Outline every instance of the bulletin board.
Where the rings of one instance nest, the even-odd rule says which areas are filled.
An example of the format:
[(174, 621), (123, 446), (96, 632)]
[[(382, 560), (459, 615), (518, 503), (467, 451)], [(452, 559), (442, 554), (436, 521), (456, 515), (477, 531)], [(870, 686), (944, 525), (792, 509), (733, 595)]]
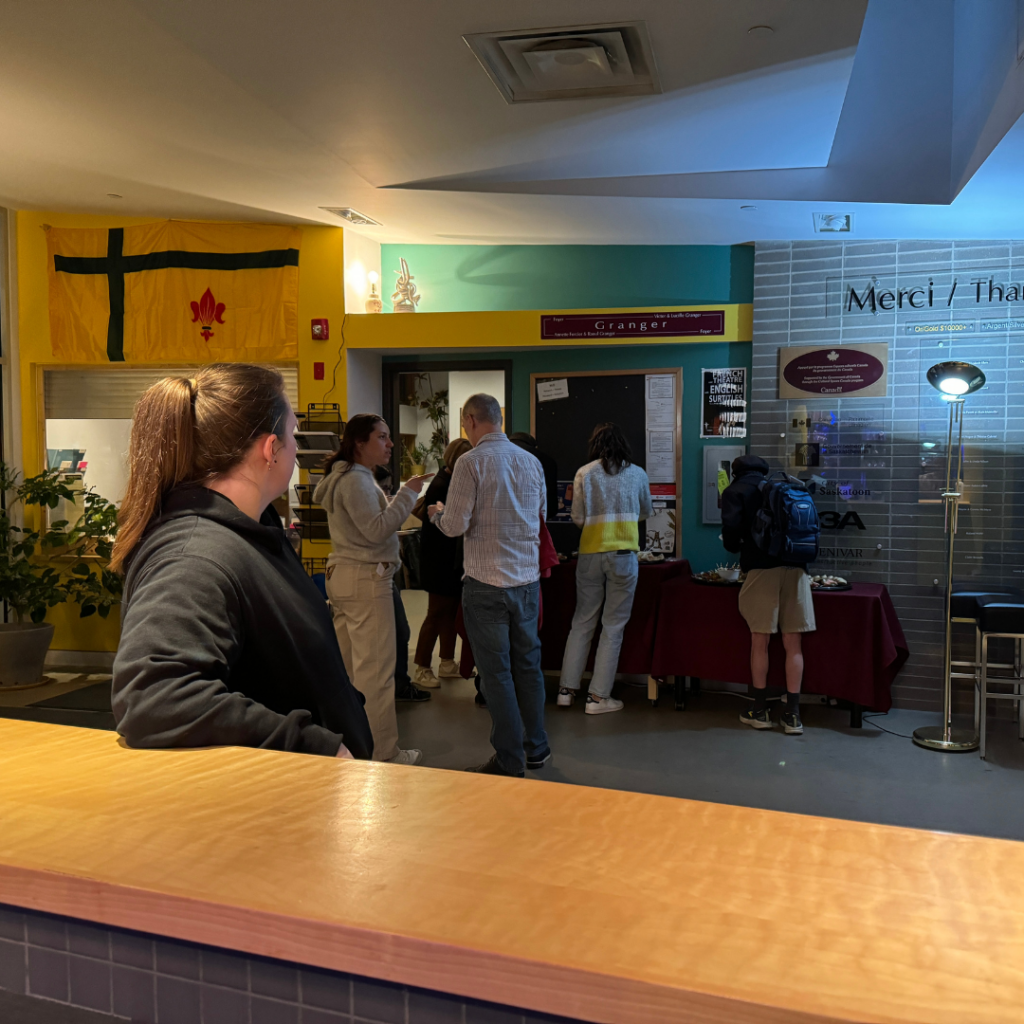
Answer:
[(679, 556), (681, 550), (680, 517), (682, 432), (682, 370), (677, 368), (531, 374), (531, 430), (540, 448), (557, 462), (560, 496), (579, 468), (588, 462), (588, 441), (596, 424), (613, 421), (623, 430), (631, 446), (635, 463), (648, 471), (656, 513), (647, 525), (647, 547)]

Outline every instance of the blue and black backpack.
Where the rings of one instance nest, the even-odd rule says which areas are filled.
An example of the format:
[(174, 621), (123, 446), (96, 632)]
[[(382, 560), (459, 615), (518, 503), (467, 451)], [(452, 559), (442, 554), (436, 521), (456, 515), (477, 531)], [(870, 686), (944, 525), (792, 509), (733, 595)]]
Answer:
[(758, 549), (772, 556), (796, 563), (806, 564), (814, 561), (818, 553), (820, 526), (817, 510), (804, 482), (780, 472), (762, 480), (759, 486), (762, 498), (762, 504), (756, 515), (752, 530), (752, 538)]

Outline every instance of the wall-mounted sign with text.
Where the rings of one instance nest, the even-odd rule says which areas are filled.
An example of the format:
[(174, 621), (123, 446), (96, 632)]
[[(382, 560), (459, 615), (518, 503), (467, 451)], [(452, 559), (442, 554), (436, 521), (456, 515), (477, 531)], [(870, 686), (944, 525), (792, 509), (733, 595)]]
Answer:
[(651, 337), (721, 336), (725, 334), (725, 310), (701, 310), (697, 311), (675, 311), (596, 315), (587, 314), (541, 315), (541, 339), (546, 340), (572, 340)]
[(840, 396), (845, 397), (886, 397), (887, 390), (888, 343), (870, 343), (857, 345), (839, 345), (832, 347), (793, 346), (779, 348), (779, 399)]

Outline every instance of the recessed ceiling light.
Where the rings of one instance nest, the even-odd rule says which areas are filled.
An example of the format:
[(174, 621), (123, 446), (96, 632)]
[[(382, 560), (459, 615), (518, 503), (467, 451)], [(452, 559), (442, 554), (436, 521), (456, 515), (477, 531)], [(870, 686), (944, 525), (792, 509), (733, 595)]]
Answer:
[(108, 193), (106, 198), (117, 199), (122, 199), (123, 197), (122, 195), (114, 193)]
[(747, 34), (759, 38), (767, 38), (774, 34), (774, 30), (771, 26), (765, 25), (755, 25), (748, 28)]
[(349, 223), (355, 226), (382, 226), (380, 222), (349, 207), (319, 207), (324, 211), (332, 213)]
[(743, 211), (753, 211), (757, 210), (757, 205), (742, 205), (738, 208)]

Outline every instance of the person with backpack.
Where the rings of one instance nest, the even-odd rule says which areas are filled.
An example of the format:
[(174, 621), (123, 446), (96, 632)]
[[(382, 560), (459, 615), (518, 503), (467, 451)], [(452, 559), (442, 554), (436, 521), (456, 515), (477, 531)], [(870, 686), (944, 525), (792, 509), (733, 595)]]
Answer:
[(773, 728), (766, 704), (770, 638), (775, 631), (781, 631), (786, 658), (785, 666), (787, 701), (780, 720), (785, 734), (798, 735), (804, 732), (798, 709), (803, 673), (802, 634), (816, 629), (810, 580), (806, 567), (817, 555), (819, 525), (816, 511), (804, 484), (782, 473), (769, 478), (769, 464), (756, 455), (743, 455), (732, 463), (733, 482), (721, 493), (722, 539), (726, 550), (740, 555), (740, 565), (746, 576), (739, 597), (739, 609), (751, 632), (751, 687), (753, 703), (740, 714), (740, 722), (756, 729)]

